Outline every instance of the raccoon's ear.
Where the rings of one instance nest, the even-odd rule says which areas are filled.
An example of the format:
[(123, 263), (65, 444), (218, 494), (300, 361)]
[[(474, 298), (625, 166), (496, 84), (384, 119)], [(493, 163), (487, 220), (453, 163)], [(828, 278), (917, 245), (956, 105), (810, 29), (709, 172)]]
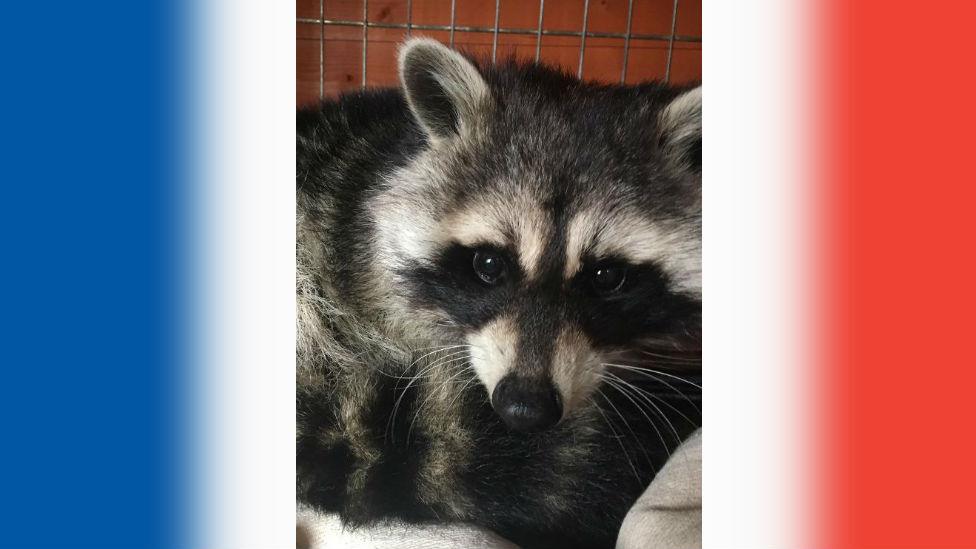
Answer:
[(451, 138), (472, 131), (486, 116), (491, 104), (489, 86), (473, 64), (459, 53), (431, 39), (417, 38), (405, 43), (399, 53), (399, 66), (400, 78), (409, 107), (421, 125), (434, 140)]
[(659, 142), (662, 154), (670, 169), (682, 175), (700, 175), (702, 164), (702, 87), (698, 86), (677, 96), (661, 111), (659, 121)]

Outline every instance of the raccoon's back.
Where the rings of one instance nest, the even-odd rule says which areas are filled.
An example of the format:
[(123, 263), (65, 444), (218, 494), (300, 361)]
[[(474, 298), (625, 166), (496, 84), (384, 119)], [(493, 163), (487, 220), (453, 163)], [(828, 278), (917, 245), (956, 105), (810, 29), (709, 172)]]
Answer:
[(634, 401), (610, 393), (600, 407), (590, 405), (552, 430), (535, 434), (509, 433), (492, 410), (483, 386), (451, 371), (430, 378), (412, 378), (401, 369), (363, 368), (332, 371), (329, 383), (300, 384), (298, 401), (299, 417), (298, 463), (300, 499), (324, 511), (339, 513), (348, 524), (360, 525), (392, 517), (406, 522), (462, 521), (484, 526), (525, 547), (612, 547), (624, 515), (663, 464), (669, 450), (697, 426), (686, 419), (697, 414), (688, 395), (665, 395), (675, 412), (662, 419), (635, 407)]
[(377, 185), (377, 176), (405, 163), (425, 144), (425, 136), (410, 113), (400, 89), (376, 89), (345, 95), (335, 100), (326, 100), (316, 105), (298, 110), (296, 122), (297, 142), (297, 184), (299, 195), (317, 196), (326, 193), (341, 199), (344, 193), (358, 194)]
[(410, 113), (401, 91), (397, 89), (377, 89), (350, 94), (299, 110), (297, 114), (296, 230), (297, 249), (298, 351), (302, 361), (313, 355), (337, 356), (342, 360), (347, 349), (371, 337), (373, 319), (364, 314), (359, 302), (364, 288), (370, 281), (362, 274), (370, 271), (369, 259), (371, 252), (367, 235), (371, 234), (368, 206), (369, 197), (384, 183), (383, 175), (408, 162), (425, 144), (425, 138)]

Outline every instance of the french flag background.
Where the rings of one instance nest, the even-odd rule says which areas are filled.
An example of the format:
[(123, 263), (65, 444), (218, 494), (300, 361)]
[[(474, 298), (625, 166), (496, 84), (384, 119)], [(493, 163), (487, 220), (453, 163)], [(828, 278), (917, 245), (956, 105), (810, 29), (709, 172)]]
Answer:
[[(292, 3), (209, 1), (75, 2), (9, 2), (2, 10), (0, 120), (0, 236), (3, 246), (0, 346), (0, 548), (270, 548), (294, 546), (294, 184), (295, 12)], [(718, 548), (976, 548), (976, 345), (976, 176), (974, 170), (976, 11), (968, 1), (899, 3), (876, 0), (706, 0), (703, 7), (704, 153), (704, 546)]]

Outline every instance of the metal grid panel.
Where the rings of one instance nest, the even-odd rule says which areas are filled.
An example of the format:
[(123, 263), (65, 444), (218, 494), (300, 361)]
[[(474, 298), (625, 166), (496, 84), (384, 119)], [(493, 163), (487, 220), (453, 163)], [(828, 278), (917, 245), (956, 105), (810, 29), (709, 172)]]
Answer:
[(319, 19), (297, 18), (298, 23), (315, 24), (320, 26), (319, 63), (319, 97), (324, 96), (325, 80), (325, 26), (354, 26), (362, 28), (361, 87), (365, 88), (367, 80), (368, 33), (370, 28), (394, 29), (405, 29), (408, 37), (415, 30), (449, 31), (449, 46), (455, 46), (455, 32), (492, 32), (491, 59), (496, 60), (499, 34), (536, 36), (535, 61), (539, 63), (543, 36), (561, 36), (580, 37), (577, 77), (582, 77), (584, 64), (587, 38), (622, 38), (624, 42), (620, 83), (625, 82), (632, 39), (668, 41), (664, 81), (670, 81), (674, 47), (675, 42), (701, 42), (701, 37), (676, 34), (679, 0), (673, 0), (670, 34), (633, 34), (632, 29), (634, 0), (628, 0), (626, 26), (623, 32), (596, 32), (588, 30), (588, 21), (590, 0), (583, 0), (583, 14), (582, 27), (579, 31), (544, 29), (543, 24), (546, 0), (539, 0), (538, 28), (500, 28), (500, 0), (495, 0), (494, 24), (490, 27), (456, 25), (456, 0), (451, 0), (450, 25), (412, 24), (412, 0), (407, 0), (407, 19), (406, 24), (368, 21), (368, 0), (363, 0), (362, 20), (325, 19), (325, 0), (319, 0)]

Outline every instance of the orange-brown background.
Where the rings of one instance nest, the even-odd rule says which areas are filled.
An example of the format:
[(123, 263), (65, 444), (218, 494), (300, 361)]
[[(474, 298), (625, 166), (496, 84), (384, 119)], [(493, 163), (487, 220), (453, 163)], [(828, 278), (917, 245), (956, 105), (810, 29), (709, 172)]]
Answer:
[[(300, 106), (316, 100), (320, 97), (320, 37), (324, 35), (322, 95), (329, 97), (362, 86), (362, 26), (320, 25), (320, 0), (297, 0), (297, 101)], [(673, 49), (670, 74), (670, 82), (682, 83), (701, 79), (701, 44), (698, 40), (701, 35), (701, 0), (679, 0), (675, 34), (693, 40), (675, 40)], [(389, 86), (397, 83), (395, 57), (396, 47), (406, 36), (406, 30), (370, 27), (367, 36), (366, 86)], [(583, 78), (605, 82), (619, 82), (624, 56), (624, 38), (590, 37), (586, 39)], [(626, 82), (665, 78), (669, 43), (665, 40), (631, 39)], [(654, 34), (666, 37), (671, 34), (673, 0), (634, 0), (631, 33), (636, 34)], [(628, 0), (590, 0), (587, 22), (587, 32), (626, 33)], [(583, 25), (584, 0), (546, 0), (543, 29), (580, 32)], [(544, 62), (559, 65), (575, 74), (579, 60), (580, 36), (542, 36), (540, 59)], [(539, 2), (534, 0), (500, 0), (499, 27), (535, 30), (538, 26)], [(493, 27), (495, 22), (495, 2), (456, 0), (455, 21), (456, 26)], [(450, 25), (451, 0), (413, 0), (411, 24)], [(407, 23), (407, 0), (368, 0), (368, 21), (385, 23)], [(512, 55), (535, 59), (536, 35), (498, 34), (497, 57)], [(325, 0), (322, 6), (325, 20), (362, 21), (364, 0)], [(455, 32), (455, 48), (479, 54), (491, 55), (493, 32)], [(429, 36), (448, 44), (449, 31), (414, 29), (411, 34)]]

